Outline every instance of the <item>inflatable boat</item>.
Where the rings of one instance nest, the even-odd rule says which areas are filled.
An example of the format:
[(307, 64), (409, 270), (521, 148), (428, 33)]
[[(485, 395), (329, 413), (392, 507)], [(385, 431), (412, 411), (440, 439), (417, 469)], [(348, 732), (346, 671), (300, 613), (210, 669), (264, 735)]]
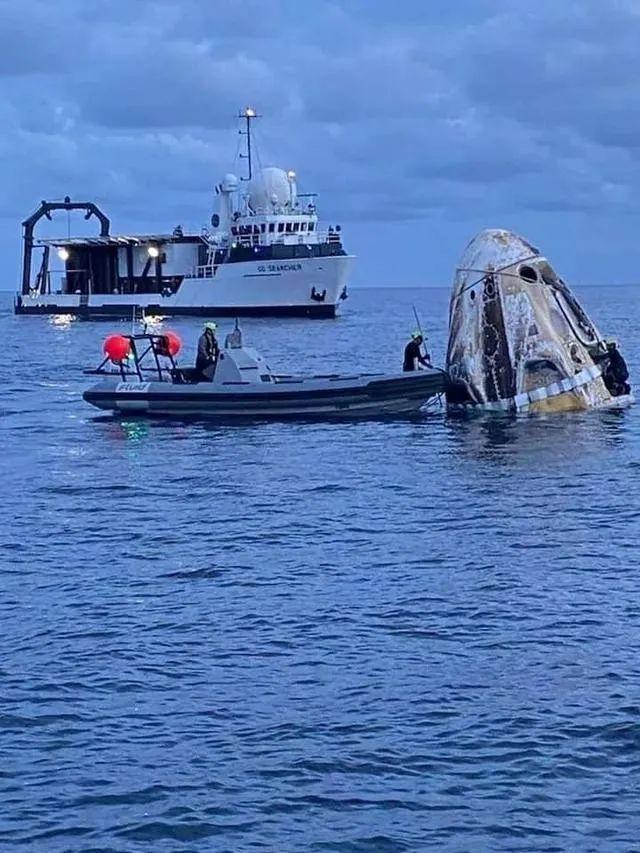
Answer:
[(416, 413), (432, 399), (446, 390), (447, 378), (445, 371), (434, 368), (388, 375), (379, 373), (330, 374), (307, 376), (274, 374), (258, 351), (243, 345), (241, 331), (236, 327), (220, 350), (212, 377), (205, 377), (197, 370), (178, 366), (175, 357), (180, 348), (180, 341), (174, 333), (159, 334), (115, 335), (105, 341), (105, 358), (97, 369), (86, 372), (102, 377), (83, 393), (84, 400), (97, 408), (116, 413), (179, 417), (265, 419), (320, 417), (355, 418)]

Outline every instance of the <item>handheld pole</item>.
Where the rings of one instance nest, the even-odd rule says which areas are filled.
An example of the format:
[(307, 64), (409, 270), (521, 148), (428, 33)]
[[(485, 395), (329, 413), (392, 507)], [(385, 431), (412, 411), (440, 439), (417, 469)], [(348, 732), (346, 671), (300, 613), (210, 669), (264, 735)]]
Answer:
[(415, 305), (412, 305), (413, 312), (418, 330), (422, 338), (424, 347), (424, 356), (428, 363), (431, 364), (431, 356), (428, 349), (427, 342), (427, 337), (423, 331), (421, 324)]

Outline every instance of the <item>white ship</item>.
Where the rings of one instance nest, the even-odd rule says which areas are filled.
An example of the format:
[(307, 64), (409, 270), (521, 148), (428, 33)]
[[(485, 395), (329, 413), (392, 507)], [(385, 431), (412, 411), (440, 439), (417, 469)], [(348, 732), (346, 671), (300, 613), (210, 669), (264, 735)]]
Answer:
[[(295, 172), (273, 167), (254, 170), (251, 124), (256, 112), (248, 107), (241, 115), (245, 125), (247, 176), (226, 175), (216, 189), (219, 210), (211, 215), (211, 226), (196, 234), (184, 233), (179, 225), (170, 234), (112, 235), (108, 217), (92, 202), (74, 202), (68, 197), (62, 202), (44, 202), (23, 224), (24, 236), (22, 291), (16, 295), (15, 310), (17, 314), (65, 314), (91, 318), (131, 317), (135, 310), (148, 315), (267, 316), (333, 317), (340, 302), (347, 297), (347, 286), (354, 257), (344, 251), (340, 225), (320, 227), (313, 195), (298, 194)], [(36, 239), (33, 232), (39, 220), (55, 211), (84, 210), (86, 219), (96, 217), (100, 223), (99, 236)], [(40, 253), (40, 262), (33, 277), (34, 253)]]

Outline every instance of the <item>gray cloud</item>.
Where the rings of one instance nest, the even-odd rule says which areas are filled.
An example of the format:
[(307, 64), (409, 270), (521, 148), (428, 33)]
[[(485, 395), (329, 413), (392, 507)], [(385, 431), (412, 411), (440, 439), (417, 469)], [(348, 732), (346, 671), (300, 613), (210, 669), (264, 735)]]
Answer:
[(461, 80), (469, 98), (495, 112), (510, 116), (527, 126), (546, 129), (547, 133), (566, 127), (595, 143), (637, 148), (640, 99), (635, 81), (640, 73), (640, 56), (637, 47), (640, 36), (640, 8), (636, 2), (622, 0), (604, 3), (599, 0), (584, 0), (559, 4), (545, 0), (534, 8), (523, 0), (516, 0), (506, 12), (483, 22), (466, 32)]
[(258, 130), (262, 161), (297, 167), (303, 188), (321, 191), (321, 208), (332, 218), (366, 221), (448, 222), (462, 232), (483, 213), (507, 225), (527, 210), (534, 216), (607, 210), (612, 218), (637, 213), (640, 105), (635, 84), (640, 68), (640, 11), (635, 0), (570, 0), (562, 4), (548, 0), (470, 0), (405, 3), (402, 7), (379, 0), (322, 0), (310, 7), (288, 0), (273, 3), (266, 15), (262, 1), (208, 3), (203, 0), (113, 0), (108, 5), (78, 0), (0, 2), (0, 166), (3, 175), (0, 215), (17, 221), (43, 196), (97, 197), (114, 212), (116, 222), (155, 226), (181, 221), (196, 225), (209, 219), (213, 183), (231, 167), (237, 143), (234, 115), (245, 103), (254, 102), (265, 115)]

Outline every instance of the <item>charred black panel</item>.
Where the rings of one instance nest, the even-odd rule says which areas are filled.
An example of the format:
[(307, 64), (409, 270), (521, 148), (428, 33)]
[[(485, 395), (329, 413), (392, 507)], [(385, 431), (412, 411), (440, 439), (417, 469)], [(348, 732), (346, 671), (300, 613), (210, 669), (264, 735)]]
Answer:
[(516, 377), (511, 362), (499, 290), (494, 276), (488, 276), (484, 278), (482, 297), (483, 301), (482, 312), (482, 356), (483, 372), (486, 378), (485, 389), (488, 401), (510, 398), (516, 395)]
[(460, 350), (460, 331), (462, 315), (461, 309), (452, 302), (450, 313), (449, 339), (447, 355), (447, 369), (454, 368), (461, 359), (462, 353)]

